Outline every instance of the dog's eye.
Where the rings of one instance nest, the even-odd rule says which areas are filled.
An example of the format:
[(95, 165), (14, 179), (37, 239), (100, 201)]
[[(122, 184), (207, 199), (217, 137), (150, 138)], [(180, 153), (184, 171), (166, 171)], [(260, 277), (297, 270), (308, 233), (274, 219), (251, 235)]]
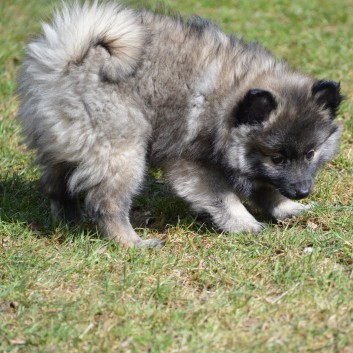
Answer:
[(314, 150), (311, 150), (305, 154), (307, 155), (305, 156), (308, 161), (309, 159), (309, 161), (313, 159), (315, 152)]
[(272, 162), (276, 165), (284, 164), (285, 160), (284, 156), (278, 155), (273, 156), (271, 158)]

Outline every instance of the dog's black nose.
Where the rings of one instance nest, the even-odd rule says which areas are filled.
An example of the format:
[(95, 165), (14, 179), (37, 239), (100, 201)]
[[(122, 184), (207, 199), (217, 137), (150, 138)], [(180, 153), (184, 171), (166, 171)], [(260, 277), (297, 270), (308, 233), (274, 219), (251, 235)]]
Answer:
[(310, 188), (306, 187), (302, 187), (296, 190), (296, 195), (298, 199), (301, 199), (307, 197), (310, 193)]

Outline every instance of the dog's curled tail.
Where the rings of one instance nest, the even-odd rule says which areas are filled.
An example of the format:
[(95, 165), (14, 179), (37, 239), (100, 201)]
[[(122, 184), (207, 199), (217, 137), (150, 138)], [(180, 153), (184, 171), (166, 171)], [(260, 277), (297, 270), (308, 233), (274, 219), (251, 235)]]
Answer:
[(134, 71), (140, 59), (146, 38), (145, 30), (134, 11), (112, 3), (100, 4), (97, 0), (93, 2), (87, 2), (81, 5), (77, 2), (71, 5), (64, 4), (62, 10), (56, 11), (52, 24), (42, 23), (43, 35), (33, 42), (29, 44), (27, 53), (30, 59), (40, 66), (41, 73), (58, 74), (65, 72), (69, 64), (73, 63), (79, 65), (84, 59), (92, 47), (101, 46), (111, 55), (102, 64), (100, 71), (108, 80), (114, 81), (124, 78)]

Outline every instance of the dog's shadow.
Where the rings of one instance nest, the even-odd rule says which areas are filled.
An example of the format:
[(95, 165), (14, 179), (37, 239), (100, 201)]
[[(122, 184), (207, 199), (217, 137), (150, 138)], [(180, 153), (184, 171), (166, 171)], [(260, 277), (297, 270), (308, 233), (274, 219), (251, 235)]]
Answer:
[[(195, 231), (201, 227), (212, 229), (212, 224), (209, 219), (202, 216), (197, 217), (191, 213), (188, 204), (173, 194), (168, 186), (163, 180), (157, 179), (150, 174), (144, 184), (143, 190), (135, 199), (130, 214), (130, 219), (134, 228), (141, 229), (156, 233), (165, 233), (168, 228), (179, 226), (186, 226), (190, 229)], [(41, 186), (38, 180), (30, 181), (23, 176), (19, 175), (14, 175), (5, 179), (0, 182), (0, 219), (3, 224), (12, 224), (19, 223), (31, 230), (33, 235), (39, 237), (47, 236), (56, 231), (59, 222), (54, 222), (50, 210), (50, 203), (41, 190)], [(86, 219), (78, 225), (72, 226), (60, 221), (59, 225), (66, 227), (74, 234), (82, 231), (91, 233), (94, 236), (100, 236), (96, 229), (95, 224)]]
[(3, 223), (20, 223), (29, 224), (33, 222), (43, 223), (43, 226), (47, 226), (46, 221), (44, 221), (48, 218), (49, 212), (49, 203), (41, 193), (39, 183), (36, 181), (29, 181), (21, 175), (14, 174), (14, 175), (5, 177), (3, 180), (0, 180), (0, 218)]

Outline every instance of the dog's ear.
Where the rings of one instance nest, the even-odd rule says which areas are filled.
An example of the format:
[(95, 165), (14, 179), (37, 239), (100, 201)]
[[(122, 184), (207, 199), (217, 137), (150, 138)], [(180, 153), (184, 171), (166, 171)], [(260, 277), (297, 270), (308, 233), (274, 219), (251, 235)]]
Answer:
[(258, 89), (250, 89), (247, 93), (243, 99), (239, 104), (235, 110), (235, 116), (237, 125), (243, 124), (254, 125), (261, 123), (268, 118), (270, 114), (277, 106), (277, 104), (273, 96), (269, 91)]
[(337, 112), (339, 106), (343, 98), (340, 92), (340, 83), (332, 81), (324, 80), (320, 80), (313, 84), (312, 90), (312, 94), (319, 106), (323, 106), (324, 108), (329, 109), (331, 113), (333, 118), (334, 118)]

